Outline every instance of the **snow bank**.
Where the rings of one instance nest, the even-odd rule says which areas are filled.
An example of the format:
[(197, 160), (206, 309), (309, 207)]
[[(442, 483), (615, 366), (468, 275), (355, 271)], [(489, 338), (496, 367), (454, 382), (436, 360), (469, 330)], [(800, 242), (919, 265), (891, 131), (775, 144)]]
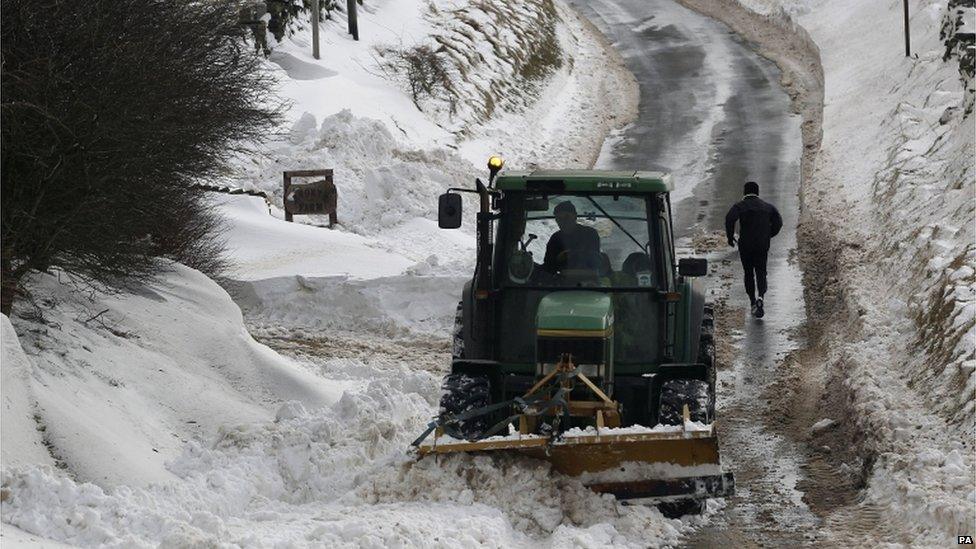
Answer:
[(115, 547), (228, 544), (256, 547), (290, 544), (294, 546), (380, 547), (428, 546), (433, 539), (442, 546), (537, 547), (598, 547), (610, 544), (625, 547), (673, 545), (689, 524), (663, 518), (655, 508), (620, 506), (610, 497), (596, 495), (574, 480), (552, 473), (544, 463), (508, 457), (461, 456), (416, 461), (404, 451), (430, 418), (439, 395), (437, 377), (400, 365), (367, 361), (343, 364), (332, 361), (323, 366), (335, 380), (369, 380), (347, 387), (341, 398), (330, 406), (307, 410), (293, 404), (283, 406), (277, 421), (228, 425), (208, 444), (192, 442), (166, 468), (180, 480), (142, 488), (122, 487), (107, 490), (95, 485), (78, 483), (50, 469), (4, 470), (2, 482), (5, 497), (0, 507), (6, 522), (24, 530), (66, 543)]
[(478, 166), (491, 154), (501, 154), (511, 166), (522, 169), (543, 168), (591, 168), (598, 158), (606, 136), (637, 118), (638, 87), (635, 78), (625, 67), (622, 58), (591, 23), (561, 2), (556, 2), (556, 12), (560, 21), (556, 31), (565, 59), (561, 67), (553, 73), (532, 104), (513, 112), (500, 112), (491, 120), (479, 125), (460, 146), (461, 154)]
[[(428, 35), (416, 42), (406, 42), (378, 50), (380, 66), (393, 71), (407, 90), (417, 90), (419, 84), (433, 84), (436, 90), (431, 93), (411, 93), (415, 103), (431, 117), (454, 132), (467, 133), (471, 125), (491, 119), (496, 110), (515, 110), (530, 104), (549, 75), (563, 64), (563, 55), (556, 35), (557, 15), (553, 0), (528, 0), (514, 3), (502, 2), (472, 2), (465, 0), (435, 0), (428, 3), (422, 13), (429, 30)], [(431, 53), (429, 57), (403, 62), (395, 58), (405, 55), (416, 55), (416, 48), (424, 48)], [(420, 71), (418, 61), (426, 65), (427, 71)], [(442, 70), (442, 75), (431, 74)]]
[(40, 427), (35, 418), (36, 410), (30, 391), (32, 367), (30, 360), (24, 352), (7, 315), (0, 315), (0, 345), (2, 349), (0, 353), (0, 401), (2, 401), (2, 413), (0, 413), (0, 430), (3, 434), (3, 442), (0, 446), (0, 467), (4, 468), (31, 465), (54, 465), (53, 459), (45, 447)]
[[(4, 466), (55, 462), (77, 479), (106, 486), (137, 485), (174, 479), (163, 463), (178, 454), (189, 439), (212, 436), (223, 424), (270, 419), (279, 402), (296, 399), (312, 409), (335, 402), (342, 390), (253, 340), (247, 332), (239, 309), (219, 286), (198, 272), (177, 264), (158, 282), (115, 295), (94, 292), (90, 300), (77, 294), (66, 276), (39, 275), (30, 282), (39, 310), (20, 303), (13, 321), (28, 358), (17, 354), (18, 339), (4, 328), (4, 380), (0, 393), (8, 407), (4, 414)], [(23, 439), (32, 428), (40, 430), (51, 453), (45, 458), (37, 457), (36, 435)], [(32, 404), (33, 414), (25, 413), (25, 397)]]
[(344, 277), (286, 277), (242, 283), (235, 290), (236, 300), (246, 313), (250, 324), (272, 335), (288, 331), (303, 338), (317, 333), (340, 331), (365, 333), (381, 337), (401, 337), (427, 334), (444, 338), (451, 333), (456, 309), (464, 283), (469, 277), (425, 276), (410, 275), (383, 277), (367, 280), (354, 280)]
[[(836, 190), (874, 223), (863, 228), (877, 237), (868, 239), (869, 252), (878, 255), (871, 268), (879, 267), (892, 291), (883, 296), (890, 312), (913, 322), (911, 342), (904, 350), (916, 359), (900, 361), (899, 368), (935, 409), (966, 433), (973, 433), (976, 409), (976, 263), (974, 138), (972, 106), (973, 74), (959, 71), (960, 46), (955, 45), (956, 28), (944, 28), (947, 19), (959, 18), (971, 22), (976, 16), (972, 8), (948, 7), (945, 2), (917, 1), (910, 6), (913, 58), (905, 58), (902, 32), (891, 33), (902, 13), (898, 5), (881, 9), (868, 3), (852, 8), (848, 3), (820, 6), (813, 12), (790, 2), (790, 11), (807, 14), (798, 19), (820, 44), (827, 81), (824, 120), (824, 152), (819, 179), (841, 183)], [(861, 53), (854, 59), (851, 50)]]
[[(245, 185), (268, 193), (277, 207), (282, 205), (282, 170), (290, 169), (332, 168), (338, 192), (338, 219), (342, 229), (365, 235), (375, 235), (416, 217), (436, 219), (437, 196), (450, 186), (473, 183), (473, 168), (469, 163), (445, 149), (423, 150), (395, 138), (386, 125), (378, 120), (356, 117), (348, 108), (319, 120), (307, 112), (293, 125), (288, 143), (276, 143), (276, 148), (263, 157), (252, 159), (246, 167)], [(296, 220), (324, 224), (327, 218), (301, 216)]]
[(838, 0), (740, 0), (743, 4), (783, 22), (793, 17), (819, 45), (825, 78), (822, 148), (809, 181), (804, 182), (803, 199), (812, 239), (825, 249), (815, 260), (833, 271), (815, 291), (826, 295), (834, 314), (822, 317), (830, 361), (828, 390), (843, 390), (838, 399), (852, 410), (844, 419), (865, 437), (857, 442), (871, 458), (866, 504), (878, 506), (887, 522), (906, 532), (897, 539), (921, 545), (938, 544), (970, 529), (976, 516), (973, 438), (976, 402), (976, 268), (974, 140), (972, 50), (964, 50), (961, 32), (973, 26), (976, 10), (959, 2), (910, 1), (913, 57), (905, 58), (901, 3), (846, 2)]
[(36, 535), (31, 534), (21, 529), (6, 523), (0, 523), (0, 538), (6, 546), (15, 547), (22, 549), (70, 549), (76, 546), (54, 542)]
[[(463, 280), (470, 276), (474, 245), (471, 215), (461, 231), (439, 231), (435, 219), (436, 197), (449, 186), (469, 186), (488, 152), (512, 152), (517, 165), (589, 165), (610, 127), (625, 123), (636, 107), (636, 87), (597, 33), (563, 5), (541, 0), (513, 7), (499, 2), (437, 1), (441, 16), (426, 15), (427, 2), (378, 0), (360, 7), (360, 43), (346, 36), (343, 21), (324, 21), (322, 60), (311, 59), (307, 28), (276, 44), (268, 66), (280, 76), (280, 93), (289, 101), (289, 131), (256, 157), (237, 159), (236, 183), (272, 195), (271, 216), (260, 199), (218, 196), (216, 206), (226, 219), (233, 271), (226, 281), (260, 332), (288, 339), (328, 336), (318, 343), (372, 348), (331, 358), (285, 359), (252, 339), (244, 327), (241, 312), (218, 286), (197, 272), (178, 265), (158, 282), (123, 294), (80, 298), (54, 276), (42, 275), (33, 282), (43, 319), (21, 306), (13, 322), (30, 362), (30, 378), (6, 368), (7, 356), (22, 357), (4, 335), (3, 401), (24, 439), (11, 459), (4, 455), (0, 504), (6, 537), (11, 528), (71, 544), (116, 547), (195, 546), (428, 546), (433, 540), (443, 546), (570, 547), (673, 545), (687, 525), (645, 507), (621, 507), (540, 465), (466, 457), (416, 463), (404, 451), (435, 413), (444, 357), (427, 351), (419, 362), (385, 351), (391, 337), (446, 340)], [(447, 121), (432, 120), (379, 68), (375, 46), (413, 44), (458, 31), (441, 24), (461, 10), (508, 45), (500, 57), (486, 40), (473, 39), (470, 56), (495, 56), (459, 90), (466, 98), (519, 69), (503, 57), (518, 55), (532, 61), (534, 42), (506, 29), (513, 25), (533, 32), (533, 20), (501, 21), (490, 14), (513, 10), (520, 19), (534, 7), (544, 7), (562, 52), (558, 70), (541, 72), (533, 87), (496, 89), (496, 112), (474, 109)], [(281, 222), (281, 171), (304, 168), (333, 168), (339, 193), (339, 226), (335, 230)], [(40, 435), (51, 454), (28, 454)], [(7, 467), (42, 460), (60, 467)], [(299, 221), (322, 225), (326, 219), (302, 216)], [(526, 120), (542, 122), (526, 131)]]
[(269, 214), (269, 207), (262, 198), (243, 195), (215, 195), (213, 199), (224, 222), (224, 236), (231, 265), (227, 276), (239, 280), (264, 279), (288, 275), (309, 277), (339, 275), (362, 278), (400, 274), (415, 263), (403, 255), (387, 249), (378, 240), (352, 233), (299, 223), (290, 223)]
[[(472, 186), (475, 175), (484, 176), (483, 164), (489, 154), (503, 153), (515, 169), (534, 166), (585, 167), (592, 165), (607, 133), (636, 116), (637, 86), (620, 59), (592, 26), (563, 4), (546, 0), (516, 3), (439, 0), (433, 3), (380, 1), (363, 7), (359, 23), (362, 41), (354, 42), (339, 21), (325, 21), (321, 60), (310, 57), (310, 30), (305, 28), (277, 44), (268, 64), (279, 77), (279, 92), (291, 102), (286, 117), (291, 125), (286, 137), (272, 140), (260, 156), (237, 159), (235, 173), (229, 176), (235, 185), (267, 192), (278, 209), (282, 204), (281, 171), (288, 169), (333, 168), (338, 191), (340, 229), (400, 245), (417, 241), (397, 236), (407, 223), (416, 237), (418, 219), (434, 222), (437, 195), (451, 186)], [(458, 82), (452, 89), (459, 108), (445, 120), (439, 108), (420, 111), (395, 76), (384, 71), (376, 48), (394, 46), (403, 49), (426, 43), (438, 44), (438, 55), (449, 59)], [(558, 60), (536, 74), (527, 75), (545, 49), (554, 51)], [(459, 242), (426, 229), (421, 236), (456, 249)], [(298, 221), (324, 224), (324, 219), (300, 217)], [(471, 225), (464, 225), (468, 243), (473, 240)], [(433, 245), (414, 247), (414, 251), (435, 249)]]

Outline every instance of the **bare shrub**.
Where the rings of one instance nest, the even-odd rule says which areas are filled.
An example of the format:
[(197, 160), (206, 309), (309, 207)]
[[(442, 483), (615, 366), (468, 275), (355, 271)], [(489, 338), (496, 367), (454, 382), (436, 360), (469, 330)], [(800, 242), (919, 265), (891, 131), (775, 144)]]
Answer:
[(258, 142), (276, 126), (280, 110), (273, 106), (273, 81), (244, 40), (233, 3), (172, 0), (0, 0), (4, 20), (0, 34), (0, 158), (2, 266), (2, 311), (8, 314), (25, 274), (57, 266), (91, 285), (113, 287), (154, 278), (167, 264), (159, 258), (171, 258), (213, 272), (221, 266), (218, 222), (201, 189), (191, 189), (192, 182), (220, 174), (231, 151), (246, 150), (241, 144)]
[(540, 11), (539, 24), (534, 45), (528, 58), (518, 69), (519, 75), (527, 81), (540, 80), (551, 74), (562, 66), (562, 54), (556, 32), (556, 22), (558, 18), (552, 0), (545, 0), (539, 3)]
[(422, 109), (421, 104), (426, 99), (443, 99), (449, 104), (451, 112), (455, 111), (456, 95), (447, 69), (441, 57), (428, 45), (419, 45), (410, 48), (400, 49), (389, 47), (377, 47), (376, 51), (380, 58), (380, 66), (387, 74), (402, 81), (418, 109)]

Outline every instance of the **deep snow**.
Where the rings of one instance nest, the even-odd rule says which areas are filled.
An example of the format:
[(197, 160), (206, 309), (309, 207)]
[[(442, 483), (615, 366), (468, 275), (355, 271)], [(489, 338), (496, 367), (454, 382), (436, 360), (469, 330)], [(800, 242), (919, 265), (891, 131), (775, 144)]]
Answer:
[[(447, 333), (462, 276), (471, 270), (471, 225), (455, 233), (438, 231), (432, 221), (436, 196), (448, 186), (469, 183), (488, 152), (503, 152), (513, 165), (589, 165), (605, 132), (633, 115), (633, 84), (588, 25), (557, 2), (563, 64), (535, 90), (526, 111), (498, 112), (490, 121), (474, 124), (471, 116), (452, 120), (419, 111), (401, 88), (376, 70), (373, 46), (425, 41), (439, 21), (421, 13), (418, 2), (376, 1), (361, 11), (362, 43), (345, 36), (342, 21), (325, 22), (323, 60), (310, 59), (307, 31), (278, 43), (270, 61), (281, 78), (291, 131), (256, 158), (240, 159), (236, 183), (272, 192), (272, 217), (258, 198), (215, 197), (228, 222), (234, 269), (228, 284), (261, 337), (322, 344), (337, 356), (285, 358), (253, 340), (228, 294), (200, 273), (178, 266), (159, 282), (125, 294), (81, 299), (53, 275), (36, 277), (43, 320), (22, 306), (14, 320), (2, 319), (3, 532), (5, 544), (38, 533), (75, 544), (125, 547), (167, 545), (418, 546), (636, 546), (675, 543), (689, 522), (664, 520), (655, 509), (617, 505), (535, 464), (480, 457), (414, 463), (404, 450), (433, 414), (445, 352), (434, 343), (420, 366), (383, 351), (408, 335), (425, 343)], [(741, 0), (756, 10), (785, 10), (810, 32), (822, 50), (827, 80), (824, 149), (816, 180), (831, 184), (810, 195), (839, 220), (859, 219), (843, 239), (867, 250), (848, 262), (848, 295), (859, 315), (860, 338), (833, 355), (877, 454), (866, 497), (918, 545), (946, 539), (971, 520), (976, 498), (973, 486), (973, 124), (959, 109), (965, 98), (954, 61), (942, 62), (938, 32), (944, 3), (913, 1), (916, 60), (902, 57), (898, 5), (834, 0)], [(339, 230), (281, 222), (280, 171), (334, 166), (340, 194)], [(938, 348), (925, 349), (913, 341), (934, 335)], [(931, 309), (942, 312), (932, 323), (923, 318)], [(904, 264), (924, 266), (905, 277)]]
[[(196, 271), (174, 263), (172, 271), (155, 284), (117, 295), (95, 294), (94, 299), (75, 293), (66, 276), (38, 275), (32, 283), (40, 317), (21, 314), (15, 323), (30, 366), (25, 368), (13, 332), (5, 328), (3, 363), (17, 382), (10, 384), (4, 378), (3, 399), (15, 401), (12, 410), (18, 419), (4, 425), (4, 467), (53, 462), (68, 468), (73, 478), (108, 487), (170, 481), (175, 478), (165, 465), (190, 439), (213, 437), (222, 426), (239, 422), (271, 420), (279, 402), (296, 399), (313, 408), (336, 402), (343, 390), (250, 338), (239, 309), (220, 286)], [(23, 446), (7, 436), (34, 428), (51, 451), (46, 459), (36, 458), (36, 439)]]

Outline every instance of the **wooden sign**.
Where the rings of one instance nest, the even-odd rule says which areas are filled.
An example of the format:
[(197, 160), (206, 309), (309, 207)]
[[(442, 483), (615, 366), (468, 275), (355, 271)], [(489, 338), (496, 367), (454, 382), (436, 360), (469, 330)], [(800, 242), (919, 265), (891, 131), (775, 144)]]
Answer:
[[(333, 181), (333, 169), (325, 169), (321, 170), (301, 170), (287, 171), (283, 173), (285, 220), (293, 221), (293, 215), (329, 215), (329, 226), (332, 227), (337, 221), (337, 191)], [(293, 183), (292, 178), (304, 178), (321, 177), (321, 179), (306, 183)]]

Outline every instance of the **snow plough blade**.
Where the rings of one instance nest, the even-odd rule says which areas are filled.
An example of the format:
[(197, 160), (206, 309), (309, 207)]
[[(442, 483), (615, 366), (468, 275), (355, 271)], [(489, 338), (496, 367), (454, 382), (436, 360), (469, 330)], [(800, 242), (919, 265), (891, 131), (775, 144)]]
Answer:
[(490, 438), (476, 441), (439, 440), (418, 446), (418, 453), (421, 457), (462, 453), (511, 453), (548, 461), (556, 471), (574, 477), (580, 477), (584, 485), (596, 492), (612, 494), (619, 499), (699, 499), (729, 496), (735, 491), (733, 474), (721, 472), (717, 438), (712, 427), (700, 430), (687, 430), (680, 428), (663, 432), (635, 432), (613, 435), (614, 429), (608, 429), (606, 434), (567, 434), (555, 441), (549, 437), (528, 435)]

